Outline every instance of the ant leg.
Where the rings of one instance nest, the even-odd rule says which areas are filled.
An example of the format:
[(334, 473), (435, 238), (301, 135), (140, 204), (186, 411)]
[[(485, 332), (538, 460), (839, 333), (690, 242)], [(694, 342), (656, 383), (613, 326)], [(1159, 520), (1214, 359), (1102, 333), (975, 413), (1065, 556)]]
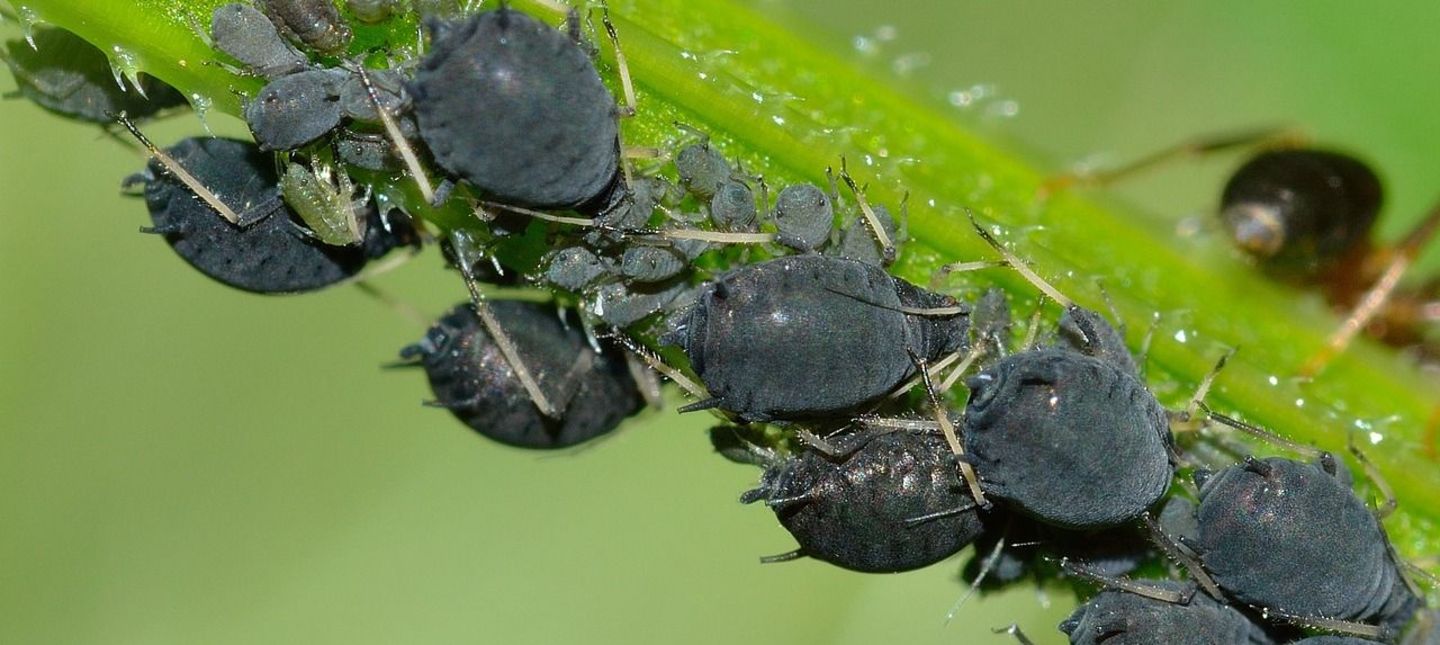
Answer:
[(1146, 171), (1180, 159), (1199, 157), (1242, 147), (1274, 148), (1295, 148), (1303, 146), (1309, 138), (1295, 129), (1274, 127), (1233, 133), (1203, 136), (1173, 145), (1112, 169), (1096, 171), (1071, 171), (1051, 177), (1043, 182), (1036, 192), (1036, 198), (1042, 201), (1057, 193), (1075, 186), (1095, 187), (1109, 185)]
[(1344, 350), (1359, 332), (1383, 311), (1399, 282), (1413, 264), (1419, 253), (1440, 231), (1440, 205), (1436, 205), (1397, 245), (1377, 252), (1388, 260), (1378, 279), (1364, 294), (1343, 322), (1328, 338), (1325, 346), (1307, 360), (1300, 370), (1301, 376), (1314, 377), (1336, 356)]

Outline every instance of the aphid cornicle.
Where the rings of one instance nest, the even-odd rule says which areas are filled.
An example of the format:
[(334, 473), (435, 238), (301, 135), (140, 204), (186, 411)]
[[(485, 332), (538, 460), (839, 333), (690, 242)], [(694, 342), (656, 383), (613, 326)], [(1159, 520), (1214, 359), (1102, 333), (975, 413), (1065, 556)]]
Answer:
[(584, 49), (569, 36), (519, 11), (503, 8), (455, 21), (428, 20), (433, 46), (421, 61), (410, 89), (421, 135), (440, 167), (474, 185), (494, 201), (520, 206), (555, 209), (606, 203), (621, 177), (616, 103)]
[(865, 572), (899, 572), (924, 567), (951, 556), (971, 542), (985, 527), (964, 483), (957, 477), (943, 438), (937, 433), (894, 431), (876, 431), (847, 436), (835, 443), (841, 454), (831, 455), (812, 449), (769, 466), (759, 487), (743, 495), (742, 502), (764, 501), (773, 508), (782, 525), (798, 540), (799, 550), (776, 559), (807, 556), (853, 570)]
[(623, 419), (642, 408), (643, 400), (618, 351), (609, 349), (599, 354), (592, 349), (578, 325), (564, 325), (552, 305), (502, 300), (487, 304), (544, 392), (561, 414), (551, 419), (540, 412), (497, 344), (481, 324), (470, 303), (459, 304), (434, 324), (421, 341), (402, 349), (401, 358), (419, 361), (425, 370), (438, 404), (481, 435), (502, 443), (523, 448), (552, 449), (568, 447), (610, 433)]
[[(968, 323), (966, 309), (951, 298), (922, 289), (890, 275), (878, 266), (840, 258), (810, 254), (784, 257), (735, 269), (702, 287), (692, 307), (670, 320), (671, 330), (661, 341), (681, 348), (713, 398), (688, 409), (714, 406), (749, 421), (846, 416), (881, 398), (917, 373), (910, 353), (929, 361), (958, 350), (965, 342)], [(905, 308), (954, 307), (953, 314), (938, 316), (904, 313)]]
[(1342, 480), (1340, 466), (1328, 455), (1322, 455), (1316, 464), (1281, 458), (1251, 459), (1213, 474), (1197, 473), (1199, 491), (1197, 551), (1202, 565), (1219, 587), (1237, 601), (1295, 620), (1322, 619), (1384, 625), (1393, 630), (1407, 622), (1417, 602), (1406, 586), (1378, 520)]
[(358, 276), (368, 262), (398, 247), (415, 243), (416, 233), (407, 221), (385, 221), (374, 207), (365, 210), (366, 232), (359, 246), (329, 246), (304, 234), (292, 210), (282, 201), (274, 163), (251, 142), (217, 138), (189, 138), (166, 150), (169, 156), (239, 216), (239, 223), (229, 222), (156, 160), (152, 160), (145, 171), (126, 180), (126, 185), (144, 183), (144, 196), (154, 225), (149, 231), (160, 234), (181, 258), (212, 279), (245, 291), (270, 294), (311, 291)]
[(24, 40), (7, 40), (3, 58), (14, 77), (20, 94), (43, 108), (66, 117), (97, 123), (112, 124), (114, 114), (124, 113), (137, 120), (152, 116), (163, 110), (186, 105), (186, 98), (176, 90), (158, 79), (142, 73), (137, 75), (138, 87), (129, 84), (118, 85), (109, 61), (101, 50), (73, 33), (59, 28), (33, 27), (30, 36), (35, 48)]

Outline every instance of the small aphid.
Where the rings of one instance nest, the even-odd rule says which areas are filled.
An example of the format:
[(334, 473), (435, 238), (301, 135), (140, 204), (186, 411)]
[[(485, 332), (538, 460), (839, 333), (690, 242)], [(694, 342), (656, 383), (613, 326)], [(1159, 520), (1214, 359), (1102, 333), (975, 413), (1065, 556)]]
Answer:
[(623, 276), (636, 282), (651, 283), (670, 279), (680, 274), (688, 265), (688, 260), (679, 248), (668, 246), (635, 245), (626, 249), (621, 258), (620, 269)]
[(259, 0), (261, 7), (280, 32), (293, 43), (305, 46), (324, 55), (337, 55), (344, 52), (352, 39), (353, 34), (349, 26), (341, 17), (333, 0)]
[(3, 58), (14, 77), (20, 94), (45, 109), (63, 116), (96, 123), (113, 124), (115, 114), (124, 113), (137, 120), (153, 116), (164, 110), (186, 105), (185, 97), (172, 87), (144, 73), (137, 75), (139, 86), (120, 85), (105, 54), (93, 45), (71, 32), (59, 28), (37, 27), (31, 31), (34, 49), (23, 39), (7, 40)]
[(944, 440), (935, 432), (879, 431), (847, 436), (836, 442), (837, 455), (810, 449), (771, 465), (764, 473), (760, 487), (744, 494), (742, 502), (765, 501), (800, 546), (795, 552), (765, 560), (776, 561), (808, 556), (852, 570), (867, 572), (896, 572), (920, 568), (944, 560), (969, 544), (984, 528), (980, 513), (962, 481), (957, 477)]
[(548, 253), (542, 264), (545, 268), (544, 280), (552, 285), (571, 292), (580, 292), (607, 275), (612, 275), (617, 271), (612, 259), (597, 254), (585, 246), (571, 246)]
[(730, 181), (734, 171), (730, 164), (718, 150), (711, 147), (708, 138), (702, 142), (689, 145), (681, 150), (674, 161), (681, 185), (688, 191), (702, 200), (711, 200)]
[[(958, 350), (965, 342), (968, 319), (965, 308), (948, 297), (926, 291), (893, 277), (875, 265), (819, 255), (788, 256), (739, 268), (702, 287), (691, 308), (670, 321), (671, 331), (661, 341), (680, 347), (714, 398), (685, 408), (717, 407), (748, 421), (849, 415), (883, 397), (917, 373), (908, 351), (930, 360)], [(906, 313), (911, 308), (929, 309), (950, 306), (954, 312), (938, 316)]]
[(622, 420), (640, 409), (644, 402), (617, 349), (596, 353), (577, 324), (571, 327), (561, 322), (552, 306), (519, 301), (491, 301), (487, 305), (559, 415), (553, 417), (542, 414), (508, 360), (477, 317), (471, 303), (459, 304), (439, 320), (421, 341), (402, 350), (401, 358), (418, 361), (425, 369), (438, 406), (446, 408), (473, 430), (495, 441), (522, 448), (559, 449), (593, 439), (614, 430)]
[(439, 166), (467, 181), (496, 202), (552, 210), (608, 203), (608, 195), (621, 181), (616, 104), (584, 49), (567, 35), (519, 11), (504, 7), (456, 21), (428, 21), (433, 46), (421, 62), (410, 90), (421, 134)]
[[(147, 231), (161, 235), (180, 257), (210, 278), (242, 290), (267, 294), (311, 291), (357, 277), (370, 260), (381, 257), (396, 247), (415, 243), (416, 235), (408, 222), (385, 222), (374, 208), (366, 211), (366, 235), (359, 246), (327, 246), (301, 230), (297, 215), (283, 203), (273, 162), (251, 142), (217, 138), (190, 138), (164, 151), (166, 161), (152, 159), (145, 172), (128, 178), (125, 185), (144, 184), (144, 195), (154, 226)], [(177, 176), (182, 171), (207, 191), (207, 199), (196, 199), (196, 192)], [(227, 222), (210, 200), (235, 214), (237, 223)]]
[[(883, 266), (892, 263), (886, 260), (884, 250), (866, 223), (858, 219), (843, 231), (840, 244), (830, 250), (838, 256)], [(904, 241), (903, 228), (898, 226), (887, 208), (882, 205), (875, 205), (872, 210), (876, 220), (880, 222), (882, 229), (894, 245)]]
[(628, 285), (618, 282), (604, 284), (596, 288), (587, 305), (588, 311), (610, 326), (618, 328), (627, 328), (669, 307), (691, 289), (686, 280), (671, 280), (657, 283), (637, 283)]
[(709, 216), (712, 224), (718, 230), (732, 232), (752, 232), (758, 230), (758, 212), (754, 194), (750, 187), (743, 182), (731, 180), (723, 184), (715, 193), (709, 203)]
[(345, 0), (346, 7), (356, 18), (363, 22), (372, 24), (382, 22), (390, 17), (405, 12), (406, 0)]
[(802, 252), (812, 252), (824, 245), (829, 239), (834, 227), (834, 211), (831, 196), (812, 184), (805, 183), (784, 187), (777, 196), (772, 218), (778, 230), (776, 238), (780, 243)]
[(1148, 645), (1162, 643), (1179, 645), (1258, 644), (1273, 642), (1263, 628), (1238, 611), (1213, 599), (1189, 586), (1169, 581), (1145, 581), (1158, 589), (1177, 593), (1186, 598), (1184, 602), (1169, 602), (1121, 590), (1105, 590), (1078, 607), (1058, 628), (1069, 637), (1071, 645)]
[(262, 12), (247, 4), (241, 3), (229, 3), (216, 8), (212, 14), (211, 29), (211, 38), (215, 48), (245, 65), (248, 70), (267, 78), (275, 78), (301, 71), (309, 65), (305, 56), (284, 40), (273, 22)]
[(343, 168), (339, 168), (320, 158), (309, 169), (298, 163), (289, 163), (280, 181), (282, 194), (286, 202), (317, 237), (324, 243), (339, 246), (358, 244), (363, 240), (366, 232), (365, 222), (356, 213), (366, 206), (366, 200), (356, 200), (354, 186)]
[(342, 119), (340, 99), (342, 85), (349, 73), (338, 69), (312, 69), (275, 78), (245, 105), (245, 118), (255, 140), (265, 150), (293, 150), (318, 139), (337, 127)]

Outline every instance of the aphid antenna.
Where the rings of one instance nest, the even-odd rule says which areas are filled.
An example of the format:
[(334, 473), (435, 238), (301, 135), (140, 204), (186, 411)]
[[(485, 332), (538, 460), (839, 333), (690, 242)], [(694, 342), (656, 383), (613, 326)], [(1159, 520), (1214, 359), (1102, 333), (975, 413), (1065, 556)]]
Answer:
[[(1193, 594), (1193, 589), (1188, 592), (1169, 589), (1125, 578), (1106, 575), (1084, 564), (1072, 561), (1068, 558), (1063, 557), (1058, 560), (1059, 567), (1069, 575), (1084, 579), (1105, 588), (1116, 589), (1156, 600), (1173, 604), (1188, 604)], [(1055, 562), (1053, 558), (1047, 557), (1046, 559)]]
[(600, 4), (601, 8), (602, 23), (613, 48), (616, 60), (617, 74), (620, 80), (625, 103), (621, 107), (621, 111), (624, 116), (633, 116), (637, 111), (638, 106), (635, 92), (627, 61), (620, 43), (616, 28), (610, 17), (608, 3), (602, 0)]
[(1201, 381), (1192, 395), (1184, 409), (1180, 414), (1178, 420), (1182, 423), (1188, 423), (1195, 419), (1214, 382), (1229, 360), (1239, 349), (1231, 348), (1219, 358), (1212, 368)]
[(1006, 634), (1010, 635), (1021, 645), (1034, 645), (1034, 643), (1021, 629), (1016, 623), (1012, 623), (1006, 627), (992, 628), (992, 633), (999, 634)]
[(1353, 341), (1354, 337), (1380, 313), (1393, 294), (1400, 281), (1414, 263), (1419, 253), (1440, 229), (1440, 205), (1436, 205), (1415, 228), (1411, 230), (1401, 242), (1387, 251), (1390, 259), (1383, 272), (1337, 329), (1330, 335), (1323, 347), (1307, 360), (1300, 370), (1301, 377), (1314, 377)]
[(696, 240), (726, 244), (764, 244), (774, 242), (776, 238), (775, 233), (749, 232), (735, 232), (713, 231), (701, 229), (661, 229), (652, 231), (648, 231), (643, 235), (672, 240)]
[(894, 242), (885, 230), (865, 196), (863, 188), (858, 186), (849, 173), (845, 159), (842, 155), (840, 177), (852, 192), (856, 199), (866, 223), (872, 234), (881, 246), (883, 262), (887, 264), (893, 263), (896, 258), (897, 250)]
[(986, 230), (978, 223), (972, 210), (967, 207), (964, 210), (973, 227), (984, 241), (994, 249), (1001, 254), (1006, 263), (1034, 286), (1055, 301), (1065, 309), (1069, 309), (1076, 306), (1074, 302), (1049, 283), (1042, 278), (1022, 259), (1002, 245), (990, 232)]
[(825, 286), (826, 291), (852, 299), (877, 308), (903, 313), (909, 315), (942, 317), (969, 314), (970, 308), (958, 302), (955, 306), (922, 308), (903, 306), (893, 306), (868, 300), (857, 295)]
[(1041, 319), (1044, 307), (1048, 297), (1042, 294), (1035, 304), (1035, 309), (1032, 313), (1029, 319), (1027, 332), (1021, 346), (1027, 349), (1035, 349), (1038, 345)]
[(907, 348), (907, 352), (920, 373), (933, 414), (952, 453), (956, 456), (959, 469), (972, 497), (979, 506), (987, 509), (992, 505), (986, 498), (981, 488), (979, 479), (972, 465), (964, 459), (965, 452), (954, 426), (933, 385), (925, 360), (913, 351)]
[(674, 121), (673, 124), (676, 128), (699, 138), (699, 144), (708, 149), (710, 142), (710, 135), (705, 131), (695, 126), (679, 121)]
[[(946, 355), (937, 361), (928, 365), (931, 378), (937, 377), (942, 371), (961, 358), (965, 353), (960, 350)], [(888, 396), (889, 401), (899, 398), (921, 382), (921, 376), (917, 374), (894, 389)], [(949, 392), (948, 388), (942, 385), (941, 391)]]
[(1414, 578), (1424, 582), (1426, 586), (1432, 589), (1440, 588), (1440, 577), (1416, 563), (1405, 560), (1400, 560), (1401, 567), (1409, 573)]
[(1216, 412), (1201, 400), (1197, 405), (1210, 418), (1230, 427), (1244, 432), (1272, 444), (1311, 458), (1318, 457), (1324, 452), (1313, 447), (1304, 445), (1285, 438), (1273, 432), (1220, 413)]
[[(637, 356), (642, 360), (652, 369), (670, 379), (698, 401), (691, 406), (714, 401), (717, 405), (719, 400), (711, 397), (708, 391), (677, 369), (667, 364), (650, 349), (642, 345), (627, 334), (617, 329), (612, 329), (602, 336), (618, 342), (630, 352)], [(680, 410), (685, 411), (683, 406)]]
[(654, 409), (661, 409), (664, 404), (660, 381), (653, 370), (647, 368), (645, 364), (631, 353), (627, 352), (624, 354), (626, 368), (632, 379), (637, 385), (648, 406)]
[(550, 401), (521, 357), (517, 348), (494, 315), (478, 286), (479, 282), (474, 275), (471, 265), (471, 258), (467, 257), (459, 240), (455, 241), (457, 263), (470, 296), (473, 309), (520, 382), (529, 395), (532, 402), (543, 415), (552, 418), (559, 418), (560, 412)]
[(944, 392), (949, 392), (954, 386), (956, 382), (960, 379), (985, 351), (983, 346), (976, 344), (970, 351), (966, 353), (964, 360), (957, 364), (940, 384), (940, 390)]
[(829, 456), (842, 456), (848, 452), (843, 450), (826, 439), (805, 428), (800, 428), (796, 430), (796, 438), (805, 444)]
[(905, 519), (904, 524), (909, 528), (939, 519), (956, 516), (960, 514), (977, 508), (978, 504), (971, 503), (966, 505), (929, 513)]
[(169, 173), (182, 183), (193, 193), (233, 225), (241, 226), (241, 217), (209, 189), (205, 186), (171, 156), (153, 144), (123, 111), (117, 114), (108, 114), (135, 137), (154, 159)]
[(1205, 593), (1217, 600), (1224, 601), (1225, 596), (1190, 548), (1182, 541), (1171, 535), (1156, 521), (1150, 512), (1146, 511), (1141, 517), (1153, 543), (1173, 562), (1185, 569)]
[(906, 431), (919, 431), (940, 432), (940, 426), (938, 422), (932, 420), (903, 418), (883, 417), (872, 415), (864, 415), (854, 420), (860, 425), (873, 430)]
[(950, 263), (942, 266), (933, 273), (930, 282), (930, 288), (934, 290), (939, 289), (946, 278), (955, 273), (969, 272), (978, 270), (1008, 266), (1008, 262), (1001, 260), (981, 260), (975, 261)]
[(1375, 487), (1382, 500), (1373, 511), (1378, 520), (1383, 520), (1391, 515), (1399, 505), (1393, 489), (1379, 470), (1360, 448), (1355, 440), (1356, 430), (1352, 427), (1347, 433), (1347, 448), (1361, 466), (1363, 472)]
[(1057, 193), (1076, 186), (1096, 187), (1110, 185), (1181, 159), (1202, 157), (1211, 154), (1244, 147), (1279, 148), (1293, 148), (1303, 146), (1309, 138), (1296, 128), (1288, 126), (1270, 126), (1228, 133), (1213, 134), (1190, 139), (1152, 153), (1130, 162), (1108, 170), (1075, 170), (1052, 177), (1043, 182), (1036, 192), (1036, 199), (1044, 200)]
[(523, 215), (541, 220), (592, 228), (607, 228), (598, 224), (593, 218), (562, 216), (527, 208), (489, 201), (482, 200), (477, 202), (477, 206)]
[(372, 104), (376, 110), (387, 136), (400, 155), (407, 170), (414, 179), (426, 203), (436, 205), (436, 193), (415, 152), (398, 128), (393, 117), (381, 102), (368, 72), (362, 63), (354, 63), (350, 65), (361, 81)]
[(969, 585), (967, 591), (960, 596), (946, 614), (945, 624), (949, 625), (964, 605), (977, 593), (981, 585), (997, 564), (1007, 544), (1008, 536), (1014, 522), (1014, 515), (1007, 516), (1005, 526), (995, 544), (987, 554), (981, 564), (981, 568)]
[(1259, 612), (1264, 619), (1276, 618), (1296, 626), (1350, 635), (1383, 642), (1391, 642), (1394, 636), (1393, 631), (1384, 626), (1320, 617), (1300, 616), (1272, 608), (1252, 606), (1251, 608)]
[(1157, 311), (1153, 311), (1151, 317), (1151, 322), (1147, 327), (1146, 332), (1142, 339), (1138, 353), (1135, 359), (1139, 372), (1140, 380), (1145, 382), (1148, 370), (1148, 358), (1150, 350), (1161, 320), (1161, 314)]

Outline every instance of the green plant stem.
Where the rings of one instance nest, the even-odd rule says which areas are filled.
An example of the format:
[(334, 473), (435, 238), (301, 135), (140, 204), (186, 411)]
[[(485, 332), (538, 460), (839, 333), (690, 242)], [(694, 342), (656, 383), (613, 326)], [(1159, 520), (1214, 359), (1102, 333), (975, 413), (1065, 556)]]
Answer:
[[(1161, 332), (1149, 353), (1149, 378), (1165, 400), (1180, 402), (1225, 350), (1240, 349), (1218, 381), (1209, 403), (1303, 442), (1342, 452), (1349, 432), (1359, 427), (1366, 449), (1399, 495), (1402, 510), (1388, 526), (1406, 554), (1435, 553), (1434, 524), (1440, 517), (1440, 464), (1427, 443), (1425, 426), (1435, 402), (1434, 384), (1394, 353), (1363, 340), (1312, 383), (1292, 378), (1298, 366), (1320, 347), (1338, 320), (1224, 255), (1201, 252), (1117, 208), (1096, 203), (1092, 194), (1073, 191), (1044, 202), (1034, 197), (1044, 173), (1017, 157), (977, 138), (936, 108), (901, 92), (888, 79), (872, 76), (729, 0), (615, 0), (611, 7), (640, 96), (638, 115), (625, 124), (628, 142), (666, 147), (678, 138), (676, 119), (712, 133), (724, 150), (775, 184), (800, 180), (824, 182), (826, 169), (845, 159), (874, 202), (894, 204), (909, 193), (911, 237), (898, 271), (922, 283), (941, 264), (996, 256), (971, 230), (963, 209), (971, 208), (1058, 287), (1088, 306), (1103, 307), (1099, 281), (1138, 341), (1153, 313), (1159, 312)], [(226, 72), (190, 24), (205, 24), (217, 0), (30, 0), (24, 4), (45, 21), (66, 27), (112, 51), (117, 44), (140, 68), (229, 113), (239, 110), (235, 91), (252, 91), (258, 82)], [(1010, 271), (996, 270), (953, 280), (955, 287), (993, 282), (1027, 298), (1035, 292)], [(548, 4), (519, 0), (511, 4), (558, 22), (560, 15)], [(604, 44), (601, 55), (613, 65), (613, 52)], [(413, 22), (390, 33), (413, 33)]]

